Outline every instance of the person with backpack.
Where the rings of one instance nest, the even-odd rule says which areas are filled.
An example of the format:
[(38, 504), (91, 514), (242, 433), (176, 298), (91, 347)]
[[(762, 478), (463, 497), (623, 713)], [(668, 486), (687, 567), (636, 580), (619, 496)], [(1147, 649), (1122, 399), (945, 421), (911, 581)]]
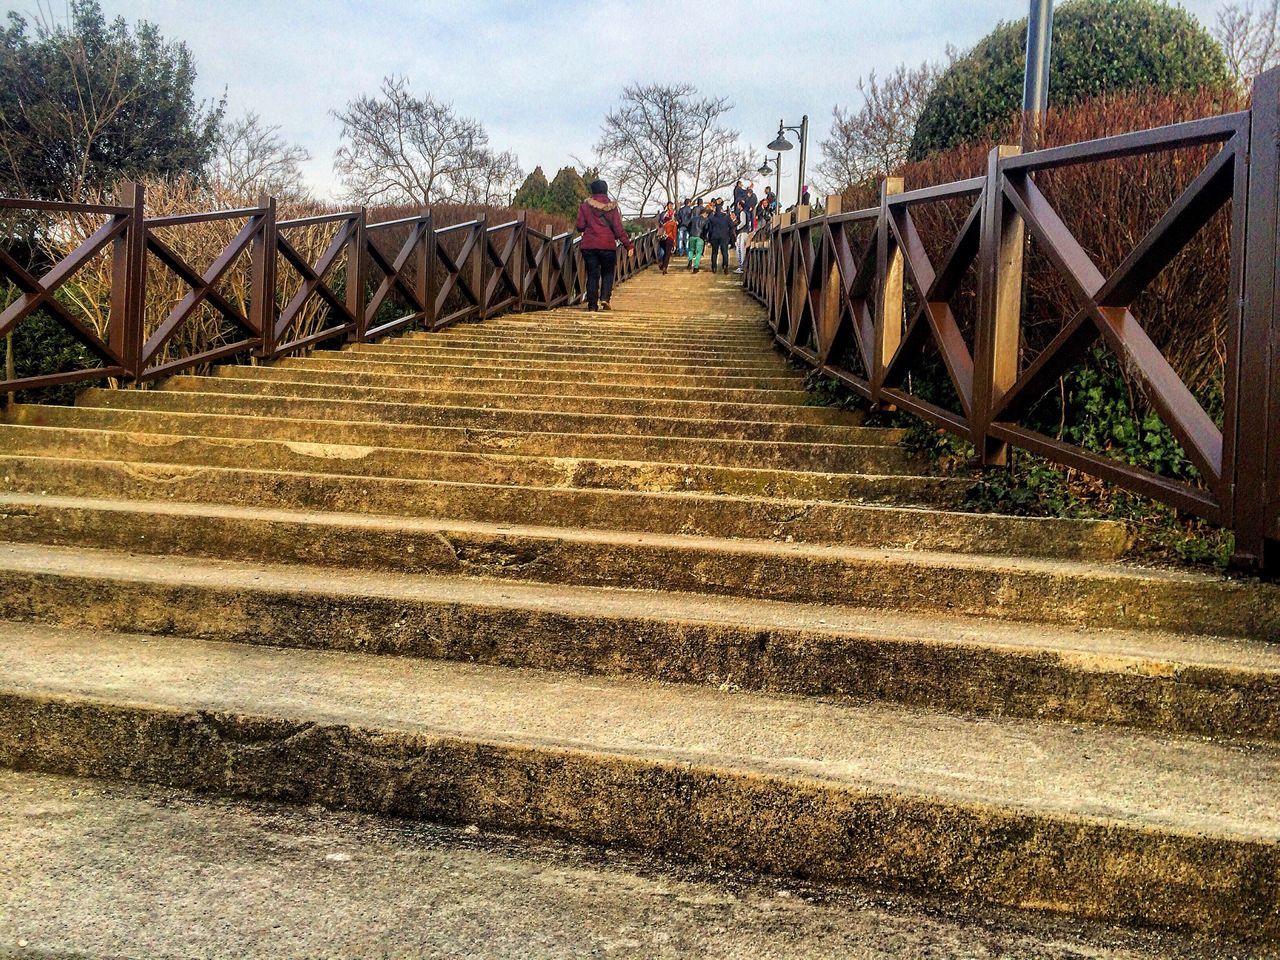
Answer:
[(706, 223), (706, 240), (711, 248), (711, 269), (713, 273), (717, 272), (717, 259), (722, 259), (722, 272), (727, 274), (729, 270), (729, 247), (734, 241), (736, 233), (734, 221), (730, 213), (724, 210), (723, 201), (716, 199), (714, 209)]
[(635, 256), (634, 246), (624, 227), (618, 204), (608, 198), (607, 182), (597, 179), (590, 184), (591, 196), (580, 204), (576, 225), (577, 231), (582, 234), (580, 249), (587, 274), (587, 311), (609, 310), (619, 243), (625, 248), (629, 257)]

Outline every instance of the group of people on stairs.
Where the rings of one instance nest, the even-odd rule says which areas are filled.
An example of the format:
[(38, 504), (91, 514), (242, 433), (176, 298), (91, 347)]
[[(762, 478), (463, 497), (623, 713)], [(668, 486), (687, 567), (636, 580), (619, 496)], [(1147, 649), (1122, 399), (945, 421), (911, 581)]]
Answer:
[[(666, 275), (672, 255), (688, 255), (687, 270), (700, 273), (705, 250), (710, 248), (710, 271), (728, 273), (730, 265), (729, 248), (736, 246), (737, 274), (742, 272), (747, 238), (761, 218), (766, 219), (778, 211), (778, 201), (771, 188), (766, 187), (764, 199), (757, 199), (750, 181), (739, 180), (734, 189), (734, 201), (727, 208), (724, 199), (716, 198), (709, 204), (702, 199), (686, 198), (678, 209), (671, 200), (659, 215), (660, 271)], [(624, 226), (618, 203), (609, 198), (607, 182), (595, 179), (590, 185), (591, 196), (580, 204), (576, 227), (582, 238), (580, 247), (587, 274), (587, 311), (609, 310), (619, 244), (630, 257), (636, 253)]]

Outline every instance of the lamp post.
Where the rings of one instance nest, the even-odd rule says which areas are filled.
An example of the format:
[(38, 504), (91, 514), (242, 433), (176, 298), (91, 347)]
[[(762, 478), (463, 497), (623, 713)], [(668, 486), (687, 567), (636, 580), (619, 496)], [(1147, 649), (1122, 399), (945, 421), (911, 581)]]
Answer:
[(808, 116), (804, 115), (799, 126), (788, 126), (780, 119), (778, 133), (776, 139), (768, 145), (767, 149), (781, 152), (792, 149), (792, 144), (785, 138), (785, 132), (789, 131), (797, 133), (800, 141), (800, 148), (797, 193), (797, 205), (799, 205), (803, 196), (808, 134)]
[(1022, 148), (1025, 153), (1039, 149), (1044, 115), (1047, 107), (1053, 16), (1053, 0), (1030, 0), (1026, 46), (1022, 133)]
[(780, 151), (773, 160), (773, 165), (771, 169), (770, 164), (771, 162), (767, 155), (764, 161), (758, 172), (762, 177), (766, 177), (772, 174), (776, 176), (775, 185), (775, 198), (780, 204), (780, 199), (777, 199), (780, 192), (781, 168), (781, 162), (782, 156)]

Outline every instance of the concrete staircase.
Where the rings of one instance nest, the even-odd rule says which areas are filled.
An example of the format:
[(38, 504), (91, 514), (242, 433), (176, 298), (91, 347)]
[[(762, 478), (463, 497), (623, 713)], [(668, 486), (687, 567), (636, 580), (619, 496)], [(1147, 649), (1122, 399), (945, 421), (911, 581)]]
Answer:
[(1123, 563), (1128, 536), (1120, 525), (954, 513), (957, 480), (926, 475), (889, 430), (864, 427), (854, 414), (806, 405), (803, 376), (772, 351), (760, 314), (729, 278), (648, 272), (619, 289), (611, 314), (563, 310), (525, 314), (260, 366), (226, 366), (149, 390), (88, 390), (74, 407), (14, 406), (0, 435), (0, 763), (16, 768), (529, 832), (776, 875), (911, 891), (1257, 940), (1280, 935), (1280, 592), (1264, 585)]

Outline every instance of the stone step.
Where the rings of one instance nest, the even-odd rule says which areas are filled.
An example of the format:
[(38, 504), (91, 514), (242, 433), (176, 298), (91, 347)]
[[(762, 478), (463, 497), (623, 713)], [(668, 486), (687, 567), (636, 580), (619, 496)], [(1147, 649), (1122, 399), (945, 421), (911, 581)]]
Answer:
[(560, 332), (550, 328), (527, 333), (489, 331), (483, 325), (467, 330), (460, 330), (456, 327), (433, 333), (409, 333), (384, 341), (402, 346), (454, 350), (476, 347), (501, 350), (516, 349), (538, 352), (565, 353), (586, 350), (624, 355), (687, 357), (694, 360), (705, 358), (757, 360), (772, 355), (769, 338), (763, 334), (752, 342), (741, 342), (736, 345), (695, 342), (679, 337), (631, 337), (602, 335), (589, 330)]
[(0, 771), (0, 859), (13, 883), (0, 885), (0, 954), (16, 957), (146, 957), (150, 960), (233, 957), (243, 960), (312, 960), (319, 957), (383, 956), (399, 959), (473, 957), (478, 943), (489, 960), (614, 956), (640, 958), (863, 957), (867, 943), (883, 944), (896, 957), (1013, 957), (1053, 960), (1276, 960), (1265, 946), (1090, 924), (1044, 914), (943, 907), (934, 899), (864, 891), (694, 867), (681, 861), (481, 830), (475, 825), (441, 825), (268, 802), (195, 795), (152, 785)]
[(37, 456), (0, 455), (0, 486), (4, 491), (178, 502), (237, 504), (311, 510), (330, 510), (504, 524), (528, 524), (575, 528), (934, 550), (1067, 558), (1112, 559), (1126, 548), (1129, 536), (1122, 525), (1104, 522), (1023, 518), (844, 502), (691, 493), (518, 486), (465, 482), (144, 462)]
[(217, 794), (281, 800), (553, 836), (772, 874), (960, 896), (971, 902), (1031, 907), (1089, 917), (1268, 940), (1280, 934), (1274, 877), (1280, 870), (1280, 749), (1256, 744), (1219, 744), (1118, 729), (1011, 720), (973, 720), (896, 707), (848, 704), (492, 667), (15, 625), (0, 635), (0, 762), (23, 770), (147, 782)]
[[(844, 624), (848, 630), (887, 620), (905, 641), (930, 637), (926, 624), (954, 617), (980, 617), (991, 631), (1000, 620), (1003, 643), (1025, 651), (1018, 634), (1035, 641), (1049, 625), (1076, 629), (1081, 648), (1027, 662), (1032, 669), (1062, 669), (1052, 661), (1075, 658), (1074, 669), (1105, 671), (1115, 664), (1106, 655), (1124, 653), (1123, 629), (1280, 640), (1280, 590), (1199, 574), (1105, 564), (1006, 557), (982, 558), (943, 552), (556, 527), (332, 511), (323, 512), (267, 507), (260, 503), (218, 504), (122, 499), (112, 490), (97, 496), (64, 496), (30, 492), (0, 493), (5, 540), (55, 547), (76, 546), (246, 562), (308, 564), (401, 574), (482, 576), (516, 584), (628, 588), (737, 598), (714, 604), (699, 619), (733, 620), (756, 601), (769, 601), (771, 623)], [(1258, 711), (1280, 723), (1275, 694), (1245, 686), (1249, 702), (1232, 709)], [(803, 656), (817, 641), (770, 643), (768, 659)], [(813, 663), (809, 683), (822, 684), (823, 669), (843, 677), (844, 666), (825, 660)], [(981, 631), (940, 629), (940, 634), (967, 647)], [(769, 674), (758, 664), (735, 672), (734, 681)], [(1196, 676), (1170, 669), (1166, 675), (1193, 690)], [(962, 684), (966, 696), (984, 687), (980, 677)], [(600, 594), (580, 591), (585, 603), (606, 603)], [(1178, 658), (1179, 642), (1170, 642), (1165, 660)], [(648, 598), (654, 611), (665, 603), (657, 591)], [(1138, 709), (1164, 710), (1157, 702), (1144, 699)], [(839, 605), (805, 610), (794, 605), (813, 603)], [(740, 639), (744, 651), (754, 652), (749, 634)], [(1104, 714), (1123, 707), (1099, 702)], [(920, 653), (921, 661), (938, 659), (936, 653)], [(679, 659), (675, 649), (660, 662)], [(1050, 631), (1056, 637), (1070, 635), (1070, 630)]]
[(16, 405), (9, 412), (9, 422), (20, 425), (243, 439), (272, 439), (310, 445), (365, 446), (458, 451), (466, 453), (618, 460), (820, 472), (862, 473), (873, 463), (892, 463), (891, 470), (907, 469), (909, 455), (898, 444), (901, 431), (880, 431), (863, 444), (813, 443), (552, 432), (540, 433), (334, 420), (311, 420), (266, 412), (249, 415), (134, 409)]
[(526, 364), (505, 364), (499, 369), (492, 367), (479, 367), (465, 363), (388, 361), (362, 358), (358, 355), (339, 351), (335, 352), (318, 352), (304, 359), (287, 358), (278, 362), (286, 368), (304, 362), (311, 368), (377, 373), (405, 374), (438, 378), (501, 375), (514, 380), (533, 381), (542, 380), (557, 381), (566, 379), (591, 383), (648, 386), (701, 387), (732, 389), (795, 391), (803, 382), (794, 374), (766, 376), (701, 373), (673, 374), (598, 371), (576, 366), (560, 366), (544, 367)]
[(461, 324), (437, 331), (410, 331), (396, 336), (396, 343), (481, 343), (574, 346), (580, 345), (587, 337), (592, 343), (602, 346), (669, 349), (752, 356), (769, 355), (772, 350), (773, 335), (764, 327), (746, 335), (709, 333), (694, 338), (682, 333), (601, 330), (587, 321), (565, 324), (553, 324), (530, 321), (517, 325), (504, 325), (497, 322), (487, 321), (481, 324)]
[(758, 371), (768, 375), (794, 375), (799, 383), (801, 377), (781, 355), (771, 355), (762, 351), (740, 357), (716, 358), (675, 354), (663, 349), (620, 351), (600, 348), (588, 343), (575, 350), (532, 349), (522, 345), (495, 348), (472, 343), (444, 348), (431, 343), (408, 343), (398, 340), (389, 340), (380, 343), (352, 344), (338, 352), (364, 357), (422, 359), (472, 363), (477, 366), (505, 366), (511, 363), (535, 363), (543, 365), (589, 366), (600, 369), (617, 370), (696, 372), (729, 372), (741, 375)]
[[(77, 402), (79, 406), (258, 416), (282, 416), (313, 420), (365, 421), (427, 426), (452, 426), (472, 429), (526, 432), (562, 432), (733, 439), (790, 442), (862, 444), (884, 442), (885, 433), (877, 428), (815, 423), (794, 423), (575, 412), (552, 410), (489, 409), (478, 407), (451, 407), (402, 402), (296, 397), (260, 396), (232, 393), (92, 388), (83, 392)], [(226, 381), (228, 391), (235, 385)]]
[(346, 400), (361, 400), (492, 409), (559, 411), (573, 413), (622, 414), (707, 420), (766, 421), (780, 423), (810, 423), (858, 426), (863, 418), (831, 407), (761, 404), (738, 404), (704, 401), (606, 397), (574, 394), (571, 387), (561, 393), (535, 392), (435, 390), (409, 386), (363, 386), (301, 380), (280, 380), (255, 374), (265, 368), (241, 366), (226, 368), (230, 372), (208, 377), (186, 375), (169, 378), (162, 389), (201, 393), (239, 393), (266, 396)]
[(208, 437), (0, 425), (0, 450), (9, 455), (196, 466), (233, 467), (276, 471), (550, 487), (708, 493), (832, 500), (868, 500), (903, 503), (955, 503), (970, 486), (965, 480), (891, 472), (901, 465), (901, 451), (891, 447), (864, 447), (867, 473), (846, 474), (551, 457), (295, 442), (246, 438), (233, 441)]
[(521, 314), (510, 314), (484, 322), (500, 329), (530, 325), (551, 327), (588, 325), (590, 329), (604, 331), (625, 331), (651, 334), (657, 332), (667, 335), (687, 335), (691, 337), (736, 335), (758, 337), (768, 329), (763, 316), (748, 307), (745, 312), (739, 302), (731, 311), (712, 305), (704, 305), (692, 313), (686, 307), (663, 311), (651, 304), (637, 309), (625, 309), (620, 306), (610, 312), (590, 313), (582, 307)]
[[(508, 377), (483, 375), (440, 377), (420, 375), (364, 373), (344, 367), (333, 369), (332, 365), (313, 364), (305, 359), (299, 358), (288, 365), (256, 366), (228, 365), (215, 368), (213, 375), (232, 378), (245, 377), (282, 381), (331, 383), (364, 386), (488, 393), (555, 394), (623, 399), (684, 400), (733, 404), (755, 404), (797, 406), (809, 406), (813, 400), (805, 390), (759, 390), (706, 387), (651, 386), (584, 382), (572, 379), (526, 381)], [(861, 414), (846, 410), (847, 417), (857, 420)]]

